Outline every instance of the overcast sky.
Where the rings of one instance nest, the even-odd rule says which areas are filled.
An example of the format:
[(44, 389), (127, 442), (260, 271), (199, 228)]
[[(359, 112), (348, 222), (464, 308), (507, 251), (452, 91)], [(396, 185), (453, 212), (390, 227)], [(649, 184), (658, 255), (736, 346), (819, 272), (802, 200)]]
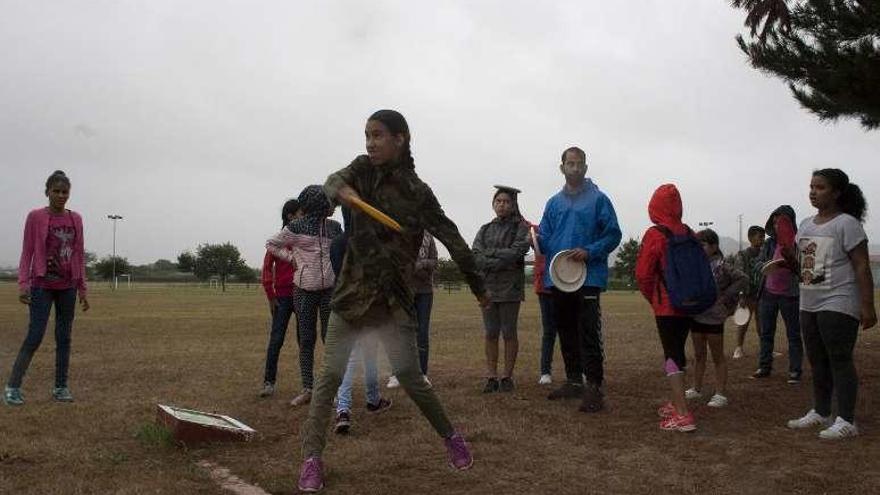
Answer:
[[(0, 0), (0, 230), (0, 265), (17, 264), (25, 214), (44, 203), (44, 180), (56, 167), (66, 171), (74, 184), (69, 207), (84, 214), (87, 248), (103, 257), (112, 250), (112, 228), (106, 214), (120, 214), (116, 252), (137, 264), (171, 258), (204, 242), (233, 242), (252, 266), (260, 266), (265, 239), (279, 228), (281, 203), (364, 152), (363, 126), (370, 113), (381, 108), (399, 109), (410, 121), (417, 172), (430, 185), (469, 243), (481, 224), (490, 221), (492, 185), (500, 182), (522, 188), (521, 208), (530, 219), (540, 218), (545, 201), (560, 188), (559, 154), (574, 144), (587, 149), (590, 176), (613, 199), (625, 236), (639, 237), (649, 223), (645, 205), (658, 184), (674, 181), (683, 192), (686, 222), (714, 221), (720, 234), (737, 238), (737, 214), (744, 214), (744, 225), (763, 223), (774, 206), (790, 202), (800, 217), (811, 213), (807, 197), (811, 169), (840, 166), (864, 189), (871, 208), (880, 196), (880, 132), (867, 133), (850, 121), (824, 125), (798, 106), (783, 83), (752, 70), (734, 42), (744, 17), (724, 0), (669, 0), (612, 2), (458, 1), (119, 1), (60, 2)], [(880, 231), (873, 215), (865, 225), (873, 242)]]

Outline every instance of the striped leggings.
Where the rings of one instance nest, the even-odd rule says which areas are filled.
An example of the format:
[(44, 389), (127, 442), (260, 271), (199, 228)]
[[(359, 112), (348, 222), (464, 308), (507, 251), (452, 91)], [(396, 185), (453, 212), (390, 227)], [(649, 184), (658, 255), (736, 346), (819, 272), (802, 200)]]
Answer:
[(314, 364), (314, 354), (317, 338), (317, 326), (319, 313), (321, 321), (321, 341), (325, 339), (330, 312), (329, 305), (333, 288), (316, 291), (310, 291), (295, 287), (293, 295), (297, 321), (297, 339), (300, 351), (299, 357), (302, 383), (303, 388), (312, 389), (314, 382), (313, 368)]

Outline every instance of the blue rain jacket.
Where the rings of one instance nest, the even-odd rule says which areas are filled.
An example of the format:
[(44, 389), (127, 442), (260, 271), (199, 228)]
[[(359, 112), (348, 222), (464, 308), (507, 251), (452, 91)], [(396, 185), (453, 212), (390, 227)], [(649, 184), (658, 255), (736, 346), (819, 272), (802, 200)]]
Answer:
[(612, 203), (609, 199), (590, 179), (586, 179), (579, 191), (567, 192), (565, 188), (547, 201), (539, 228), (539, 242), (542, 252), (546, 256), (548, 267), (544, 275), (544, 283), (546, 287), (553, 287), (549, 267), (550, 260), (560, 251), (580, 247), (588, 252), (587, 275), (584, 286), (606, 289), (608, 276), (608, 255), (619, 245), (622, 235)]

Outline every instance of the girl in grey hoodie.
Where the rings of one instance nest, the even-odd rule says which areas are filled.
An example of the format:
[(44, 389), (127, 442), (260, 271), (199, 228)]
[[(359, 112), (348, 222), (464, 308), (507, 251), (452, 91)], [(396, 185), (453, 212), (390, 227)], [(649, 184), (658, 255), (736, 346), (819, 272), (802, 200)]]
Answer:
[(726, 394), (727, 376), (727, 364), (724, 352), (724, 322), (736, 310), (739, 293), (746, 288), (748, 281), (746, 275), (732, 265), (725, 262), (724, 257), (719, 248), (719, 239), (717, 233), (710, 229), (706, 229), (695, 234), (701, 242), (710, 262), (718, 291), (718, 297), (714, 306), (694, 317), (691, 332), (695, 358), (695, 364), (693, 376), (694, 386), (685, 393), (686, 398), (695, 399), (702, 396), (703, 381), (707, 362), (707, 346), (712, 355), (715, 371), (715, 392), (707, 404), (711, 407), (725, 407), (729, 402)]

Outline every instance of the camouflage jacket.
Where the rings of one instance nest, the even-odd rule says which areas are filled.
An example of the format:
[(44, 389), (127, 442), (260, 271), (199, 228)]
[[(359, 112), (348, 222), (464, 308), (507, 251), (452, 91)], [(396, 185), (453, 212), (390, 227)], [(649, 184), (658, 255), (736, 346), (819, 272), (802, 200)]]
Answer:
[(493, 302), (514, 302), (524, 300), (525, 273), (524, 268), (524, 256), (529, 251), (528, 224), (519, 218), (511, 218), (503, 220), (496, 218), (491, 222), (482, 226), (476, 235), (473, 245), (473, 250), (479, 268), (484, 276)]
[(404, 310), (414, 316), (413, 274), (425, 229), (445, 245), (465, 277), (473, 293), (479, 296), (485, 293), (484, 281), (477, 271), (474, 257), (455, 225), (444, 213), (431, 189), (419, 179), (413, 168), (401, 163), (391, 163), (381, 166), (374, 166), (366, 155), (360, 155), (347, 167), (330, 175), (323, 186), (329, 198), (335, 198), (338, 190), (345, 185), (352, 187), (363, 200), (392, 217), (402, 226), (403, 232), (397, 233), (374, 220), (358, 209), (352, 207), (349, 240), (341, 272), (331, 302), (331, 308), (344, 319), (351, 321), (363, 316), (372, 305), (382, 303)]
[(749, 282), (747, 288), (744, 292), (746, 297), (752, 299), (756, 299), (760, 283), (760, 272), (755, 268), (758, 264), (758, 260), (760, 253), (760, 248), (756, 248), (751, 246), (737, 253), (734, 264), (735, 268), (748, 276)]

